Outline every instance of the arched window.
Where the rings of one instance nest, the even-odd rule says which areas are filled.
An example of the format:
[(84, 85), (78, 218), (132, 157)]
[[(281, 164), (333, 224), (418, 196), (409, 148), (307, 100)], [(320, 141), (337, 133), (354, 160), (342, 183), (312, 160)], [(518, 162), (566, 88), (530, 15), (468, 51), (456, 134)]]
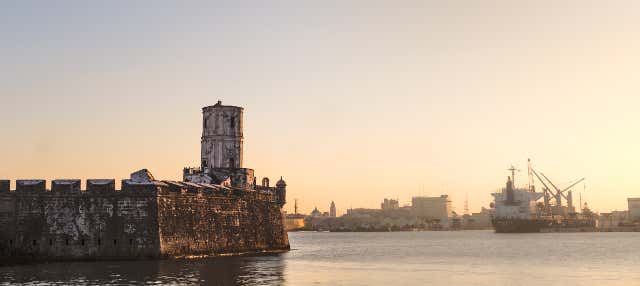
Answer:
[(265, 178), (263, 178), (262, 182), (262, 186), (265, 187), (269, 187), (269, 180), (266, 176)]

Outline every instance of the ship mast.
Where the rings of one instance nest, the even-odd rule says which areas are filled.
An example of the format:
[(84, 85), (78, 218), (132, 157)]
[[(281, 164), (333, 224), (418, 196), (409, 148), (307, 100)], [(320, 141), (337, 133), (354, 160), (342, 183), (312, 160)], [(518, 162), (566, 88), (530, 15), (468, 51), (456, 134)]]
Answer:
[(516, 188), (515, 181), (515, 172), (518, 171), (518, 172), (521, 170), (517, 169), (514, 165), (510, 165), (512, 166), (508, 169), (506, 170), (511, 171), (512, 174), (511, 178), (513, 187)]

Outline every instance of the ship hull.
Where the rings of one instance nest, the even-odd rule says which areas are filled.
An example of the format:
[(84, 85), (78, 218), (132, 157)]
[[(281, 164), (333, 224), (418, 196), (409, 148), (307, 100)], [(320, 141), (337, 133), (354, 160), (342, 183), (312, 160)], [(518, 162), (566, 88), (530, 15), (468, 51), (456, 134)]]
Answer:
[(545, 221), (533, 219), (525, 219), (503, 218), (493, 218), (492, 221), (493, 226), (496, 233), (536, 233), (541, 232), (541, 230), (545, 225)]

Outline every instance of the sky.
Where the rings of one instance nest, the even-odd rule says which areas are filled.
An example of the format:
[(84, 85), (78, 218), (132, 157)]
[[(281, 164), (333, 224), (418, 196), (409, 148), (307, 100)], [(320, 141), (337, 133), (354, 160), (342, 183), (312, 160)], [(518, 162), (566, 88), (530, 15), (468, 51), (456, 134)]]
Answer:
[(325, 212), (333, 199), (340, 213), (351, 207), (378, 208), (383, 198), (396, 198), (407, 205), (413, 196), (450, 195), (455, 212), (463, 213), (465, 197), (472, 213), (492, 202), (491, 194), (504, 185), (511, 164), (523, 170), (516, 175), (516, 185), (527, 184), (527, 158), (558, 185), (565, 186), (575, 179), (585, 177), (587, 182), (574, 188), (592, 208), (600, 212), (627, 209), (626, 197), (640, 197), (640, 180), (636, 179), (640, 160), (640, 36), (640, 2), (632, 1), (111, 1), (0, 1), (0, 177), (12, 180), (34, 178), (127, 178), (132, 171), (147, 167), (157, 178), (180, 180), (183, 167), (199, 165), (202, 107), (218, 102), (245, 107), (244, 167), (256, 169), (257, 178), (283, 176), (288, 185), (287, 211), (292, 211), (296, 197), (303, 213), (316, 207)]

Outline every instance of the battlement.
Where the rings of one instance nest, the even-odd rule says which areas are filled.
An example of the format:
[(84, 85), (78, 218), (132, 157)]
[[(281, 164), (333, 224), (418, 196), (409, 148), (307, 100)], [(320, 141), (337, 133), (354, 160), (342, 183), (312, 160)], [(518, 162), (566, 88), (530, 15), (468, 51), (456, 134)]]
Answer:
[(9, 192), (10, 190), (10, 181), (8, 180), (0, 180), (0, 193)]
[(115, 179), (88, 179), (86, 182), (86, 190), (89, 194), (90, 193), (115, 192)]
[(17, 180), (16, 183), (16, 192), (45, 192), (46, 190), (46, 180), (36, 179), (32, 179), (34, 180)]
[(72, 179), (74, 180), (53, 180), (52, 183), (51, 187), (51, 191), (55, 193), (80, 193), (81, 191), (81, 180), (77, 179)]

